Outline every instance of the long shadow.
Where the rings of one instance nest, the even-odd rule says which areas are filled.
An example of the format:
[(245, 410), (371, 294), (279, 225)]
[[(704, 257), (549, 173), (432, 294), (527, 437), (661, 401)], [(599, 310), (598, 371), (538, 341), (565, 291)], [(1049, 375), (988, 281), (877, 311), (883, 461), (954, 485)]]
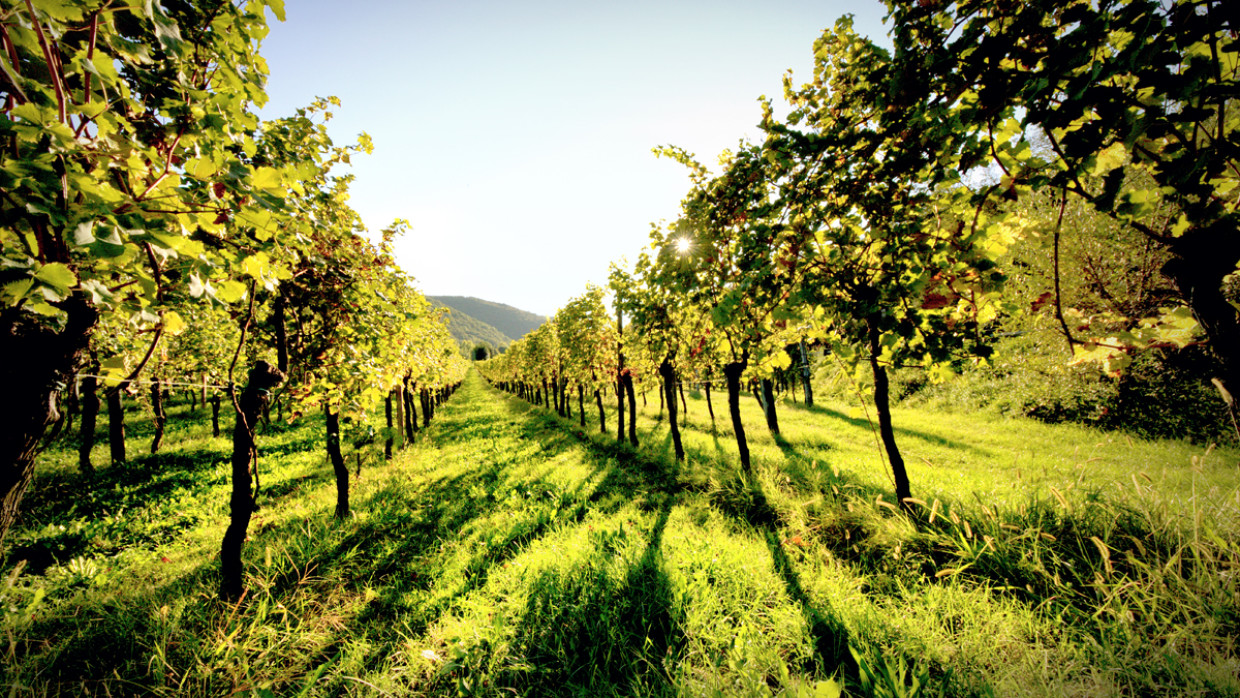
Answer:
[[(773, 435), (773, 442), (787, 458), (798, 459), (808, 459), (809, 457), (803, 449), (803, 448), (793, 444), (780, 434)], [(819, 446), (825, 450), (830, 448), (830, 444), (824, 444)]]
[[(612, 511), (632, 499), (620, 497), (600, 503), (609, 490), (626, 486), (643, 472), (660, 473), (658, 466), (622, 448), (618, 460), (611, 445), (600, 446), (585, 439), (583, 455), (595, 467), (572, 491), (559, 490), (543, 475), (515, 479), (502, 476), (512, 457), (496, 458), (467, 473), (433, 481), (412, 496), (399, 490), (373, 492), (359, 508), (372, 506), (407, 511), (398, 516), (373, 517), (336, 544), (271, 583), (276, 594), (287, 593), (300, 583), (303, 568), (342, 578), (353, 587), (379, 587), (380, 595), (369, 603), (340, 638), (327, 645), (319, 659), (323, 665), (333, 660), (334, 648), (358, 631), (371, 635), (369, 640), (398, 652), (402, 639), (389, 621), (396, 618), (407, 632), (420, 633), (465, 595), (485, 585), (492, 571), (523, 551), (528, 544), (553, 529), (582, 520), (588, 503), (596, 511)], [(534, 499), (557, 494), (559, 500), (518, 525), (486, 538), (486, 546), (477, 546), (465, 564), (452, 566), (453, 579), (445, 579), (435, 558), (444, 554), (440, 546), (457, 544), (471, 537), (470, 527), (512, 503), (494, 495), (519, 491)], [(558, 450), (576, 446), (578, 440), (565, 437), (564, 432), (541, 415), (532, 415), (529, 422), (518, 425), (522, 434), (540, 439), (542, 457), (552, 458)], [(450, 439), (471, 439), (464, 430), (453, 430)], [(486, 494), (470, 501), (464, 493), (480, 489)], [(378, 651), (371, 662), (377, 665), (391, 652)]]
[[(75, 473), (59, 473), (41, 478), (23, 505), (24, 514), (19, 521), (20, 528), (15, 531), (3, 563), (6, 568), (21, 560), (27, 560), (26, 574), (40, 574), (53, 564), (62, 564), (84, 554), (113, 554), (131, 546), (156, 546), (170, 541), (199, 521), (189, 514), (168, 516), (136, 526), (129, 520), (146, 503), (161, 504), (195, 492), (212, 485), (204, 480), (201, 471), (212, 467), (213, 453), (177, 451), (145, 456), (98, 471), (93, 477)], [(42, 523), (60, 525), (35, 531), (32, 527)]]
[(844, 674), (856, 678), (859, 673), (855, 662), (848, 650), (848, 632), (835, 614), (829, 611), (825, 613), (818, 608), (805, 592), (799, 576), (788, 557), (782, 543), (772, 530), (768, 529), (763, 533), (776, 571), (784, 582), (786, 590), (790, 597), (801, 606), (814, 642), (816, 666), (803, 667), (807, 671), (830, 675), (842, 669)]
[(815, 651), (803, 671), (822, 676), (840, 675), (856, 684), (859, 680), (859, 670), (848, 649), (849, 637), (847, 629), (836, 613), (819, 607), (806, 592), (799, 575), (783, 547), (779, 514), (769, 502), (759, 484), (739, 478), (733, 482), (733, 488), (714, 498), (713, 504), (724, 512), (747, 522), (765, 541), (771, 554), (773, 566), (784, 584), (786, 593), (799, 606), (806, 621)]
[[(109, 591), (106, 597), (91, 590), (96, 578), (107, 576), (108, 555), (122, 548), (153, 548), (176, 540), (184, 530), (200, 523), (197, 517), (142, 521), (140, 527), (120, 514), (160, 505), (167, 500), (200, 495), (227, 478), (202, 473), (229, 455), (210, 443), (196, 450), (137, 455), (127, 463), (100, 469), (92, 477), (65, 471), (41, 476), (27, 503), (40, 519), (86, 521), (88, 526), (70, 526), (57, 536), (40, 531), (35, 547), (18, 545), (9, 550), (5, 567), (25, 558), (24, 575), (41, 575), (49, 566), (89, 553), (76, 581), (56, 580), (54, 594), (86, 593), (72, 604), (72, 616), (38, 612), (30, 624), (11, 637), (13, 655), (22, 661), (38, 656), (40, 685), (52, 689), (82, 690), (85, 684), (97, 685), (105, 692), (113, 680), (121, 693), (130, 693), (139, 685), (115, 675), (118, 668), (130, 671), (152, 667), (151, 646), (168, 631), (153, 617), (149, 603), (154, 598), (174, 606), (187, 599), (205, 598), (223, 617), (238, 613), (232, 606), (215, 600), (219, 571), (218, 562), (209, 548), (204, 560), (163, 583), (141, 590), (142, 605), (135, 606), (125, 590)], [(333, 478), (329, 467), (316, 467), (307, 475), (285, 475), (264, 489), (264, 503), (295, 494), (304, 486)], [(169, 642), (163, 659), (169, 667), (189, 668), (202, 659), (194, 653), (204, 651), (199, 642)], [(127, 536), (115, 551), (89, 539), (99, 529), (90, 522), (113, 515)], [(289, 572), (268, 581), (251, 577), (251, 590), (285, 593), (306, 574)], [(281, 536), (290, 537), (303, 518), (251, 530), (255, 537), (274, 542)], [(280, 443), (265, 452), (291, 453), (322, 448), (316, 432), (307, 439)], [(331, 504), (313, 509), (305, 520), (330, 521)], [(312, 569), (315, 559), (295, 561), (299, 570)], [(296, 428), (274, 425), (272, 437)], [(245, 557), (254, 558), (257, 549), (251, 545)], [(0, 665), (0, 680), (10, 673)], [(216, 686), (213, 692), (224, 692), (227, 686)], [(357, 538), (346, 544), (363, 544)], [(140, 536), (129, 529), (141, 529)]]
[[(548, 411), (539, 410), (511, 397), (506, 409), (523, 438), (537, 442), (540, 456), (550, 459), (566, 448), (577, 448), (593, 470), (565, 501), (572, 505), (503, 532), (452, 572), (465, 571), (465, 580), (437, 599), (428, 598), (443, 582), (416, 566), (432, 561), (445, 532), (466, 532), (473, 522), (495, 513), (499, 500), (489, 500), (466, 507), (453, 504), (464, 489), (480, 485), (488, 497), (513, 485), (499, 475), (509, 459), (496, 457), (470, 473), (437, 481), (422, 490), (416, 498), (423, 512), (402, 522), (358, 531), (336, 547), (345, 557), (370, 540), (397, 540), (402, 542), (356, 567), (368, 571), (367, 583), (381, 582), (382, 596), (357, 619), (364, 626), (374, 620), (399, 617), (408, 629), (419, 633), (464, 595), (485, 585), (490, 573), (554, 527), (579, 520), (587, 505), (604, 514), (634, 500), (647, 511), (658, 511), (657, 524), (641, 561), (631, 567), (623, 583), (599, 574), (576, 580), (545, 574), (530, 585), (533, 591), (511, 649), (530, 661), (501, 674), (499, 689), (508, 688), (530, 695), (560, 695), (568, 688), (579, 691), (625, 688), (630, 693), (657, 693), (670, 688), (665, 667), (672, 666), (683, 643), (682, 622), (669, 602), (670, 584), (659, 563), (658, 551), (671, 507), (686, 488), (672, 459), (638, 450), (570, 424)], [(758, 486), (749, 486), (741, 496), (712, 492), (712, 503), (735, 518), (748, 522), (767, 542), (773, 562), (790, 598), (802, 607), (816, 652), (806, 669), (823, 676), (839, 672), (856, 684), (859, 671), (847, 650), (849, 638), (835, 611), (816, 607), (780, 540), (781, 518)], [(868, 499), (885, 490), (853, 483), (847, 474), (835, 473), (831, 483)], [(466, 439), (484, 435), (485, 430), (454, 430), (452, 436)], [(532, 490), (546, 483), (539, 477), (524, 482)], [(574, 652), (563, 652), (566, 637)], [(843, 537), (833, 549), (848, 547)], [(460, 671), (469, 672), (468, 657)]]
[[(142, 454), (126, 462), (102, 468), (89, 475), (76, 472), (62, 472), (41, 476), (23, 504), (27, 528), (32, 518), (49, 523), (80, 522), (58, 531), (41, 529), (36, 540), (22, 544), (23, 533), (16, 531), (15, 544), (5, 553), (4, 568), (27, 559), (26, 573), (39, 574), (54, 564), (63, 564), (80, 555), (109, 555), (131, 547), (152, 547), (168, 543), (201, 520), (189, 512), (168, 512), (139, 526), (128, 520), (145, 506), (159, 506), (188, 496), (201, 497), (210, 489), (226, 483), (227, 473), (208, 474), (228, 454), (212, 448)], [(260, 507), (300, 492), (303, 487), (316, 485), (334, 476), (326, 464), (299, 475), (260, 476), (261, 487), (256, 488)], [(282, 452), (313, 450), (315, 443), (306, 448), (293, 443)], [(226, 501), (227, 493), (218, 495)]]
[[(966, 450), (981, 456), (992, 456), (992, 452), (969, 443), (952, 440), (938, 435), (894, 425), (893, 430), (898, 434), (917, 439), (930, 444), (957, 449)], [(877, 428), (876, 424), (862, 418), (851, 417), (844, 413), (828, 407), (817, 405), (810, 406), (798, 405), (796, 409), (825, 416), (842, 421), (856, 427), (866, 429)]]
[[(662, 538), (676, 497), (659, 496), (658, 514), (642, 557), (629, 568), (623, 580), (618, 582), (603, 569), (591, 567), (587, 575), (561, 575), (546, 571), (530, 584), (531, 594), (511, 645), (525, 663), (502, 673), (497, 680), (497, 690), (511, 690), (522, 695), (543, 696), (603, 694), (656, 695), (673, 693), (668, 668), (678, 663), (684, 643), (684, 619), (673, 603), (672, 585), (662, 564)], [(622, 530), (599, 539), (599, 555), (610, 555), (615, 537), (628, 535)]]
[[(633, 490), (660, 493), (675, 489), (676, 477), (662, 460), (649, 458), (628, 448), (567, 431), (559, 417), (511, 403), (506, 411), (522, 417), (502, 425), (490, 424), (485, 430), (454, 425), (441, 434), (441, 443), (484, 439), (497, 425), (515, 430), (523, 440), (538, 444), (537, 458), (550, 460), (567, 449), (577, 449), (589, 472), (574, 488), (565, 490), (543, 475), (516, 478), (504, 476), (511, 462), (529, 457), (522, 453), (493, 453), (467, 473), (433, 481), (412, 497), (395, 489), (372, 493), (362, 507), (378, 506), (417, 512), (402, 516), (373, 517), (313, 560), (318, 570), (327, 570), (346, 564), (356, 570), (355, 583), (384, 589), (358, 617), (359, 624), (399, 614), (408, 630), (421, 631), (460, 597), (485, 585), (492, 571), (523, 551), (529, 544), (555, 528), (581, 521), (588, 508), (605, 514), (633, 501)], [(483, 536), (470, 530), (476, 523), (513, 506), (515, 496), (526, 518), (516, 517), (505, 530), (485, 533), (485, 545), (476, 545), (465, 562), (452, 568), (453, 580), (446, 580), (426, 563), (441, 553), (441, 546), (480, 543)], [(299, 583), (295, 572), (273, 582), (282, 591)], [(650, 497), (639, 497), (638, 504), (644, 508), (652, 506)], [(375, 550), (374, 542), (392, 543)], [(437, 591), (434, 599), (426, 598), (433, 587)]]
[[(546, 471), (514, 476), (504, 474), (512, 462), (530, 457), (527, 452), (485, 452), (469, 472), (425, 480), (413, 494), (395, 484), (372, 491), (354, 506), (373, 510), (365, 520), (348, 522), (349, 531), (327, 545), (303, 540), (307, 555), (263, 584), (276, 600), (295, 592), (312, 566), (318, 575), (340, 577), (352, 588), (378, 587), (379, 595), (341, 629), (314, 663), (329, 664), (335, 647), (360, 634), (374, 636), (376, 662), (396, 651), (401, 640), (389, 619), (399, 618), (409, 630), (422, 631), (464, 595), (485, 585), (494, 571), (554, 528), (580, 521), (588, 507), (605, 515), (635, 501), (645, 511), (658, 513), (647, 548), (620, 583), (613, 578), (566, 588), (563, 580), (543, 579), (521, 620), (519, 640), (551, 667), (537, 674), (515, 673), (510, 682), (532, 694), (555, 695), (594, 665), (595, 679), (636, 693), (667, 685), (665, 658), (674, 660), (683, 644), (682, 621), (671, 603), (670, 583), (662, 567), (660, 547), (670, 511), (685, 488), (679, 468), (669, 457), (631, 448), (511, 399), (506, 400), (508, 419), (500, 423), (436, 422), (424, 437), (439, 443), (486, 441), (489, 430), (499, 425), (538, 445), (538, 457), (549, 460), (567, 449), (579, 449), (588, 474), (574, 485), (556, 484)], [(141, 666), (148, 660), (144, 646), (158, 631), (147, 610), (95, 604), (86, 612), (103, 619), (84, 629), (80, 619), (48, 620), (27, 636), (48, 638), (72, 634), (72, 640), (54, 650), (67, 671), (106, 678), (106, 665)], [(824, 668), (839, 666), (839, 648), (846, 645), (833, 614), (813, 608), (792, 565), (778, 545), (779, 516), (759, 492), (731, 513), (763, 531), (790, 596), (804, 607)], [(154, 497), (199, 480), (189, 477), (199, 460), (171, 458), (157, 468), (135, 462), (111, 475), (113, 483), (133, 497)], [(211, 590), (219, 568), (212, 558), (156, 592), (169, 599), (178, 589)], [(470, 528), (510, 506), (512, 497), (524, 498), (530, 515), (487, 538)], [(573, 659), (543, 643), (547, 620), (563, 622), (584, 650)], [(300, 518), (267, 526), (261, 538), (274, 542), (296, 538)], [(451, 568), (461, 579), (444, 579), (445, 546), (472, 544), (462, 563)], [(269, 498), (291, 496), (306, 483), (301, 477), (267, 486)], [(566, 611), (552, 602), (565, 594), (581, 601), (574, 611)], [(154, 475), (176, 480), (170, 485), (135, 480)], [(329, 506), (310, 513), (310, 517), (326, 522)], [(330, 469), (325, 468), (311, 481), (330, 479)], [(102, 649), (109, 653), (106, 661), (89, 653)], [(287, 452), (307, 449), (289, 444)]]
[[(675, 493), (685, 488), (679, 481), (680, 466), (662, 452), (645, 448), (633, 449), (629, 443), (616, 441), (613, 435), (604, 435), (588, 429), (583, 432), (576, 423), (570, 423), (551, 412), (538, 409), (519, 399), (497, 391), (496, 395), (507, 403), (509, 411), (524, 414), (530, 421), (523, 426), (525, 438), (536, 440), (543, 444), (572, 442), (581, 446), (585, 457), (595, 470), (608, 470), (608, 478), (596, 488), (596, 494), (590, 501), (597, 501), (605, 490), (629, 488), (644, 491)], [(670, 434), (665, 441), (670, 445)]]
[[(554, 668), (541, 670), (536, 679), (527, 675), (511, 684), (511, 688), (536, 695), (544, 693), (553, 694), (556, 686), (571, 685), (576, 691), (587, 690), (591, 686), (571, 683), (578, 676), (608, 677), (613, 686), (624, 680), (631, 688), (639, 684), (649, 691), (648, 670), (634, 671), (641, 663), (625, 660), (636, 655), (631, 647), (617, 646), (614, 628), (595, 625), (592, 616), (607, 617), (611, 611), (608, 603), (632, 615), (639, 624), (651, 621), (649, 610), (625, 608), (626, 592), (635, 585), (612, 589), (605, 580), (595, 580), (594, 591), (558, 589), (556, 594), (577, 594), (586, 598), (567, 605), (563, 599), (550, 597), (551, 591), (531, 600), (523, 627), (528, 641), (537, 647), (539, 627), (566, 627), (580, 634), (576, 646), (587, 648), (580, 664), (565, 665), (562, 658), (551, 651), (530, 664), (544, 668), (548, 662)], [(826, 676), (839, 671), (856, 682), (859, 676), (857, 667), (849, 652), (847, 630), (834, 612), (817, 608), (806, 592), (796, 571), (779, 541), (780, 516), (757, 485), (740, 488), (721, 487), (710, 492), (712, 504), (734, 518), (745, 521), (755, 528), (767, 541), (775, 569), (784, 582), (787, 593), (803, 610), (815, 648), (814, 665), (803, 668)], [(647, 458), (647, 464), (661, 480), (671, 486), (669, 493), (685, 488), (666, 465), (658, 466), (653, 458)], [(846, 478), (836, 474), (832, 480), (860, 496), (873, 497), (884, 490), (848, 482)], [(628, 447), (613, 445), (608, 457), (620, 459), (633, 453)], [(648, 558), (652, 555), (659, 539), (653, 539), (642, 564), (633, 569), (650, 571)], [(584, 609), (570, 617), (549, 612), (552, 607)], [(646, 588), (656, 588), (667, 583), (660, 573), (647, 580)], [(713, 437), (715, 456), (724, 456), (725, 450), (716, 433)], [(656, 528), (661, 538), (669, 509), (663, 509)], [(777, 436), (775, 442), (802, 459), (806, 458)], [(653, 483), (622, 482), (617, 478), (615, 485), (630, 488)], [(540, 580), (539, 589), (556, 589), (555, 581)], [(670, 614), (670, 608), (655, 606), (655, 614), (665, 613)], [(662, 642), (662, 652), (672, 646), (674, 652), (675, 643)], [(709, 461), (709, 454), (697, 451), (702, 461)], [(616, 467), (615, 473), (627, 472), (630, 468)], [(597, 648), (599, 636), (608, 640)], [(670, 432), (666, 439), (665, 450), (670, 447)], [(666, 464), (669, 458), (657, 459)]]

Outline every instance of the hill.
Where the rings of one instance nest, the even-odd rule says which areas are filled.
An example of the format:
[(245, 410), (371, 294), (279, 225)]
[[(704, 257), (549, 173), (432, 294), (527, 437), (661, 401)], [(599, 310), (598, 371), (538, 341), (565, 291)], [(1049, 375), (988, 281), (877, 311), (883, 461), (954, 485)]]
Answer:
[(453, 312), (453, 324), (460, 322), (460, 315), (463, 314), (476, 321), (489, 326), (508, 338), (506, 345), (535, 329), (545, 321), (545, 317), (504, 304), (471, 297), (451, 296), (428, 296), (430, 300), (451, 308)]
[(475, 318), (459, 310), (431, 300), (436, 306), (447, 307), (450, 311), (448, 318), (448, 328), (451, 335), (462, 348), (462, 352), (468, 357), (474, 347), (480, 344), (486, 344), (498, 350), (506, 347), (514, 341), (509, 337), (494, 327)]

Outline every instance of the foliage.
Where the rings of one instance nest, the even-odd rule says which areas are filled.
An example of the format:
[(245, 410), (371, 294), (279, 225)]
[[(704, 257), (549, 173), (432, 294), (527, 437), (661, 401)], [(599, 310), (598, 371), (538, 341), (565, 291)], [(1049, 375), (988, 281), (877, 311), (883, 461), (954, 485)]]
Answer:
[(1053, 423), (1071, 422), (1118, 430), (1148, 438), (1186, 438), (1201, 443), (1229, 443), (1235, 441), (1234, 429), (1213, 385), (1200, 377), (1211, 373), (1211, 357), (1200, 348), (1180, 350), (1152, 350), (1138, 354), (1119, 377), (1110, 376), (1095, 364), (1068, 364), (1064, 345), (1043, 333), (1039, 336), (1032, 334), (998, 341), (990, 364), (970, 368), (953, 380), (937, 385), (928, 385), (920, 375), (906, 375), (897, 380), (908, 404), (949, 410), (962, 413), (983, 410), (1014, 416), (1026, 416)]
[(247, 285), (271, 288), (286, 272), (266, 251), (283, 209), (283, 197), (318, 161), (280, 168), (255, 160), (258, 120), (249, 109), (263, 103), (266, 67), (256, 49), (266, 30), (266, 9), (283, 16), (281, 1), (235, 4), (220, 0), (164, 6), (152, 2), (123, 8), (100, 2), (70, 4), (29, 1), (0, 11), (2, 103), (0, 121), (0, 252), (4, 270), (0, 278), (0, 326), (11, 359), (0, 371), (11, 395), (0, 417), (0, 540), (16, 515), (44, 430), (58, 418), (59, 393), (69, 382), (100, 316), (118, 315), (152, 334), (152, 343), (185, 327), (177, 306), (191, 297), (232, 304), (248, 296)]
[[(1011, 7), (987, 3), (891, 2), (895, 46), (911, 67), (906, 87), (924, 94), (960, 94), (963, 120), (986, 127), (992, 164), (1004, 174), (998, 185), (1017, 198), (1032, 190), (1048, 190), (1063, 203), (1075, 198), (1146, 238), (1169, 260), (1163, 267), (1187, 308), (1166, 307), (1164, 317), (1148, 317), (1138, 329), (1087, 337), (1077, 358), (1107, 362), (1111, 371), (1127, 364), (1133, 349), (1155, 345), (1184, 346), (1199, 323), (1219, 361), (1218, 384), (1228, 402), (1238, 374), (1236, 343), (1240, 335), (1240, 318), (1229, 299), (1228, 285), (1240, 262), (1235, 195), (1240, 114), (1235, 108), (1240, 50), (1235, 38), (1235, 17), (1222, 2), (1123, 0), (1095, 4), (1048, 0)], [(1045, 137), (1053, 155), (1034, 154), (1027, 141), (1035, 132)]]
[(5, 191), (3, 239), (6, 273), (3, 295), (7, 307), (21, 307), (55, 322), (65, 322), (61, 304), (76, 290), (105, 308), (121, 306), (159, 318), (169, 292), (236, 301), (245, 291), (234, 279), (254, 256), (211, 244), (233, 218), (258, 220), (278, 209), (288, 173), (250, 162), (258, 120), (247, 109), (264, 101), (265, 64), (253, 49), (265, 31), (264, 7), (284, 14), (278, 2), (177, 4), (168, 9), (153, 3), (116, 10), (99, 1), (66, 6), (49, 2), (14, 6), (3, 15), (5, 100), (0, 135), (6, 143), (0, 186)]
[(589, 285), (584, 295), (570, 300), (554, 317), (561, 341), (561, 347), (565, 376), (574, 384), (580, 384), (592, 391), (611, 384), (616, 371), (615, 364), (617, 338), (610, 315), (603, 302), (604, 291), (597, 286)]
[(784, 93), (792, 111), (785, 123), (778, 123), (766, 106), (767, 157), (777, 163), (775, 179), (788, 209), (793, 240), (784, 265), (804, 276), (794, 298), (813, 305), (816, 335), (831, 337), (835, 353), (847, 362), (865, 355), (871, 331), (879, 332), (880, 363), (888, 366), (919, 365), (932, 377), (949, 376), (953, 366), (974, 353), (987, 353), (979, 329), (998, 315), (995, 291), (1004, 278), (994, 261), (1011, 240), (983, 224), (996, 214), (972, 206), (971, 192), (961, 184), (962, 161), (976, 151), (976, 127), (958, 122), (958, 107), (941, 94), (920, 100), (911, 95), (891, 95), (904, 67), (877, 45), (856, 35), (847, 17), (816, 41), (813, 81), (795, 89), (789, 76)]

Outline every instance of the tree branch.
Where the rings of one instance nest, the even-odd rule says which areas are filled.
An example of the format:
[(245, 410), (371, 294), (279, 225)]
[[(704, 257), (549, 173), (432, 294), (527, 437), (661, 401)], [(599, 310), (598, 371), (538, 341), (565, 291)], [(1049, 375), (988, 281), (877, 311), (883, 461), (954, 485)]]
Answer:
[(62, 72), (59, 68), (59, 62), (53, 55), (42, 25), (35, 12), (31, 0), (25, 0), (25, 4), (30, 14), (32, 24), (35, 30), (51, 79), (56, 96), (58, 109), (58, 119), (62, 124), (67, 122), (67, 99), (64, 88)]
[(1067, 200), (1067, 193), (1065, 189), (1061, 195), (1060, 205), (1053, 236), (1053, 262), (1056, 317), (1060, 324), (1069, 348), (1070, 354), (1074, 355), (1077, 341), (1073, 336), (1063, 315), (1062, 304), (1060, 267), (1060, 236)]

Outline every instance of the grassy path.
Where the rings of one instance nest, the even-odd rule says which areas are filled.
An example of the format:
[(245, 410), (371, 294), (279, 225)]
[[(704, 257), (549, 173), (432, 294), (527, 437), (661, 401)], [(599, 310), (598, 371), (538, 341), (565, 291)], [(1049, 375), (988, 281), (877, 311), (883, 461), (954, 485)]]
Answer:
[[(754, 425), (756, 475), (742, 480), (730, 463), (728, 432), (711, 433), (702, 403), (691, 400), (690, 462), (678, 466), (663, 454), (665, 430), (651, 405), (638, 421), (646, 447), (636, 452), (492, 389), (474, 372), (425, 432), (392, 462), (365, 466), (354, 493), (354, 518), (333, 522), (334, 491), (315, 422), (263, 435), (264, 498), (246, 552), (251, 591), (239, 607), (214, 600), (228, 473), (226, 442), (202, 435), (203, 426), (181, 421), (175, 449), (102, 472), (89, 487), (52, 453), (36, 487), (18, 544), (51, 546), (58, 561), (39, 574), (5, 572), (3, 679), (14, 695), (150, 693), (172, 695), (835, 695), (836, 679), (860, 695), (1135, 695), (1161, 692), (1238, 695), (1236, 633), (1239, 600), (1227, 575), (1240, 568), (1240, 549), (1229, 529), (1180, 525), (1103, 487), (1071, 491), (1062, 479), (1082, 481), (1079, 444), (1054, 443), (1029, 466), (1067, 493), (1063, 504), (1029, 495), (1038, 478), (1003, 483), (1009, 437), (903, 414), (912, 453), (941, 467), (940, 502), (915, 524), (874, 503), (882, 487), (880, 463), (863, 450), (869, 428), (842, 407), (781, 413), (789, 440), (781, 444)], [(1163, 445), (1116, 444), (1154, 462)], [(951, 473), (969, 486), (952, 489)]]
[[(762, 693), (773, 678), (778, 689), (810, 691), (833, 671), (847, 648), (836, 638), (815, 638), (804, 607), (791, 597), (771, 558), (771, 545), (687, 491), (667, 463), (581, 438), (549, 415), (486, 388), (474, 374), (438, 419), (434, 463), (414, 479), (417, 485), (388, 487), (376, 496), (393, 503), (404, 497), (415, 514), (402, 526), (360, 534), (368, 540), (400, 541), (379, 556), (377, 575), (388, 589), (369, 605), (368, 615), (400, 619), (404, 628), (390, 638), (394, 652), (364, 680), (389, 692), (493, 692), (509, 687), (524, 695), (648, 695), (684, 692)], [(428, 576), (424, 589), (397, 581)], [(825, 644), (827, 665), (816, 653), (816, 644)]]

